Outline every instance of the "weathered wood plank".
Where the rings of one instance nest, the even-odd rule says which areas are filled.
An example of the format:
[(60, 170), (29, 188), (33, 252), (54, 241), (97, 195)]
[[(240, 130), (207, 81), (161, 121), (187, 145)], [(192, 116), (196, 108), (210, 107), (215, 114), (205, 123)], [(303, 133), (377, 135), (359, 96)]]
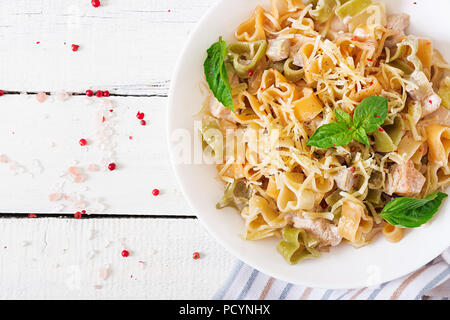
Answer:
[[(0, 299), (209, 299), (218, 288), (231, 270), (234, 260), (229, 254), (206, 233), (197, 220), (151, 219), (96, 219), (82, 220), (49, 218), (51, 219), (2, 219), (0, 225)], [(202, 257), (198, 260), (192, 260), (192, 252), (199, 252)], [(125, 249), (130, 252), (130, 256), (124, 259), (120, 253)], [(102, 279), (101, 272), (109, 269), (109, 277)]]
[[(174, 64), (190, 30), (215, 0), (163, 1), (158, 0), (102, 1), (102, 6), (94, 9), (88, 1), (63, 0), (59, 1), (24, 1), (3, 1), (0, 13), (0, 89), (14, 91), (54, 91), (62, 89), (83, 93), (88, 87), (107, 89), (114, 93), (127, 94), (166, 95), (168, 90), (169, 82)], [(72, 53), (71, 44), (81, 45), (79, 51)]]
[[(177, 187), (170, 165), (166, 140), (166, 98), (123, 97), (103, 98), (72, 97), (63, 102), (51, 96), (44, 104), (37, 101), (35, 96), (6, 95), (0, 98), (0, 197), (0, 212), (5, 213), (21, 212), (48, 213), (66, 212), (71, 213), (83, 209), (80, 205), (85, 201), (87, 213), (122, 214), (185, 215), (193, 214)], [(75, 176), (68, 173), (71, 166), (79, 169), (85, 181), (81, 183), (74, 182)], [(55, 193), (66, 195), (69, 199), (51, 202), (48, 196)], [(142, 126), (136, 116), (138, 111), (144, 112), (147, 126)], [(115, 171), (109, 171), (107, 167), (112, 161), (118, 165)], [(83, 138), (87, 140), (88, 146), (82, 147), (78, 142)], [(160, 195), (156, 197), (151, 194), (154, 188), (160, 189)], [(98, 167), (98, 171), (90, 171), (89, 166), (94, 164)], [(101, 123), (104, 115), (105, 122)]]

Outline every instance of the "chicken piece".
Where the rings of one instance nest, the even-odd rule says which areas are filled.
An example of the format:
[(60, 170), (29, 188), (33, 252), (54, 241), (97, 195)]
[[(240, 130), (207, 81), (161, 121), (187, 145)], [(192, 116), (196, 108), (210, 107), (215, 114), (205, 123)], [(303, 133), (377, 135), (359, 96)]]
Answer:
[(436, 124), (450, 126), (450, 110), (442, 106), (436, 110), (436, 111), (431, 114), (430, 114), (420, 121), (417, 125), (417, 127), (426, 127), (430, 124), (434, 123)]
[(390, 29), (401, 32), (404, 34), (404, 31), (409, 27), (410, 21), (410, 16), (407, 14), (403, 13), (401, 14), (397, 14), (389, 15), (387, 18), (387, 27)]
[(409, 27), (410, 21), (410, 16), (406, 14), (402, 13), (403, 14), (396, 14), (388, 16), (387, 21), (387, 27), (388, 29), (392, 29), (396, 33), (392, 36), (387, 38), (385, 44), (385, 46), (392, 48), (393, 47), (399, 42), (400, 42), (405, 35), (405, 30)]
[(357, 180), (357, 176), (353, 174), (354, 170), (354, 168), (344, 168), (346, 169), (341, 169), (334, 177), (337, 187), (343, 191), (347, 192), (351, 190), (355, 184)]
[(408, 85), (406, 89), (415, 100), (421, 101), (430, 96), (434, 93), (431, 82), (428, 79), (424, 72), (416, 70), (410, 76), (410, 81), (415, 85)]
[(334, 15), (330, 24), (330, 30), (336, 32), (344, 32), (344, 33), (348, 32), (348, 25), (343, 22), (338, 16)]
[(359, 40), (357, 41), (367, 41), (371, 36), (371, 32), (368, 26), (364, 25), (363, 25), (356, 28), (353, 33), (354, 37), (355, 37)]
[(290, 40), (288, 39), (275, 39), (273, 40), (269, 40), (268, 43), (268, 47), (266, 52), (266, 56), (272, 61), (275, 62), (284, 60), (288, 58), (290, 53)]
[(304, 66), (304, 61), (302, 56), (300, 52), (301, 51), (297, 52), (293, 57), (293, 59), (292, 63), (297, 66), (303, 68)]
[(435, 93), (425, 99), (422, 104), (422, 118), (434, 112), (441, 106), (442, 100), (440, 96)]
[(323, 125), (324, 120), (320, 117), (317, 117), (312, 120), (312, 121), (304, 123), (305, 129), (309, 137), (311, 137), (318, 128)]
[(412, 162), (410, 161), (400, 165), (396, 164), (391, 169), (392, 181), (387, 181), (386, 192), (391, 195), (394, 193), (404, 196), (411, 196), (420, 193), (425, 183), (426, 179), (418, 170), (416, 170)]
[(231, 110), (222, 105), (216, 98), (212, 97), (211, 97), (209, 105), (210, 112), (215, 118), (219, 119), (223, 119), (232, 122), (236, 122), (234, 118), (233, 117)]
[(410, 79), (414, 86), (408, 85), (406, 89), (411, 96), (416, 100), (420, 101), (422, 108), (422, 113), (421, 118), (422, 118), (434, 112), (440, 107), (442, 100), (439, 95), (435, 93), (432, 87), (432, 83), (428, 79), (424, 72), (415, 70), (411, 75)]
[(304, 230), (319, 241), (319, 246), (337, 246), (341, 242), (342, 238), (338, 233), (338, 227), (331, 222), (325, 219), (320, 218), (318, 219), (301, 218), (303, 217), (294, 216), (292, 220), (293, 220), (295, 229), (296, 228)]

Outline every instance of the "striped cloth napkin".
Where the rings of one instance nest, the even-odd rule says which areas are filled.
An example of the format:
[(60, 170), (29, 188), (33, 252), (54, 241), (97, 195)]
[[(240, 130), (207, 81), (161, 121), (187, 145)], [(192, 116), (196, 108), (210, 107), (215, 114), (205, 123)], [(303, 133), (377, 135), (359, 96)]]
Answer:
[(246, 265), (242, 261), (237, 262), (229, 278), (218, 292), (212, 298), (218, 300), (224, 299), (229, 300), (298, 300), (374, 300), (396, 299), (409, 300), (429, 299), (434, 300), (447, 300), (450, 296), (450, 247), (442, 255), (416, 271), (401, 278), (372, 287), (344, 290), (336, 290), (318, 289), (287, 283), (268, 276)]

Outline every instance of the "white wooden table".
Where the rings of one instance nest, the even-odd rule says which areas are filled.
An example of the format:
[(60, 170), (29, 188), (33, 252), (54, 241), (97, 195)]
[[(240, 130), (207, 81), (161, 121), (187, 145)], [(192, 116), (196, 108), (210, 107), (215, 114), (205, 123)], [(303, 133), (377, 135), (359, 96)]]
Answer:
[[(209, 299), (230, 272), (235, 259), (210, 237), (196, 219), (178, 190), (170, 167), (166, 142), (166, 120), (167, 96), (173, 66), (190, 30), (215, 0), (101, 0), (101, 8), (92, 7), (89, 0), (34, 1), (30, 0), (0, 0), (0, 87), (5, 93), (0, 99), (0, 289), (0, 298), (100, 298)], [(107, 98), (85, 97), (86, 89), (110, 91), (111, 96)], [(70, 167), (76, 167), (82, 174), (81, 183), (75, 183)], [(73, 214), (84, 208), (90, 216), (79, 220), (73, 219)], [(142, 127), (135, 115), (139, 111), (144, 112), (147, 125)], [(36, 101), (38, 92), (46, 92), (49, 98), (43, 103)], [(118, 164), (116, 171), (108, 171), (106, 165), (111, 162)], [(131, 253), (126, 259), (120, 255), (124, 248)], [(197, 251), (202, 255), (199, 260), (192, 259), (192, 254)], [(78, 143), (83, 137), (89, 144), (83, 148)], [(155, 187), (162, 192), (156, 197), (151, 194)], [(71, 50), (72, 43), (80, 46), (76, 53)], [(27, 218), (30, 213), (37, 213), (38, 219)], [(72, 93), (67, 100), (62, 92)], [(91, 171), (95, 164), (99, 170)]]

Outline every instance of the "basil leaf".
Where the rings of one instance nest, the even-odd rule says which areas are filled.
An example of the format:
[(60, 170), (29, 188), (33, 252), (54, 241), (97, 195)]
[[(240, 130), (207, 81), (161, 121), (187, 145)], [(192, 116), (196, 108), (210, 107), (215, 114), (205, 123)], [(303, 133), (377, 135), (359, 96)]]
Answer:
[(307, 143), (308, 146), (313, 146), (321, 148), (329, 148), (337, 146), (344, 146), (351, 142), (353, 138), (353, 132), (346, 123), (337, 122), (323, 125), (316, 130)]
[(353, 121), (356, 128), (362, 127), (367, 133), (371, 133), (379, 128), (384, 122), (387, 116), (388, 112), (388, 102), (387, 98), (379, 96), (373, 96), (364, 99), (356, 108), (354, 112)]
[(353, 134), (353, 138), (365, 145), (368, 146), (370, 145), (369, 139), (368, 139), (366, 131), (361, 127), (355, 130), (354, 130)]
[(430, 220), (438, 210), (442, 202), (448, 195), (438, 191), (423, 199), (419, 199), (403, 197), (397, 198), (386, 204), (380, 215), (384, 219), (392, 225), (404, 228), (415, 228), (424, 224)]
[(339, 109), (335, 109), (335, 114), (338, 122), (346, 123), (347, 124), (351, 126), (353, 122), (352, 118), (348, 113), (343, 111)]
[(225, 59), (227, 56), (227, 49), (226, 42), (219, 38), (219, 41), (213, 44), (207, 51), (207, 57), (204, 63), (204, 71), (207, 83), (217, 100), (230, 109), (234, 111), (233, 101), (231, 88), (225, 64)]

